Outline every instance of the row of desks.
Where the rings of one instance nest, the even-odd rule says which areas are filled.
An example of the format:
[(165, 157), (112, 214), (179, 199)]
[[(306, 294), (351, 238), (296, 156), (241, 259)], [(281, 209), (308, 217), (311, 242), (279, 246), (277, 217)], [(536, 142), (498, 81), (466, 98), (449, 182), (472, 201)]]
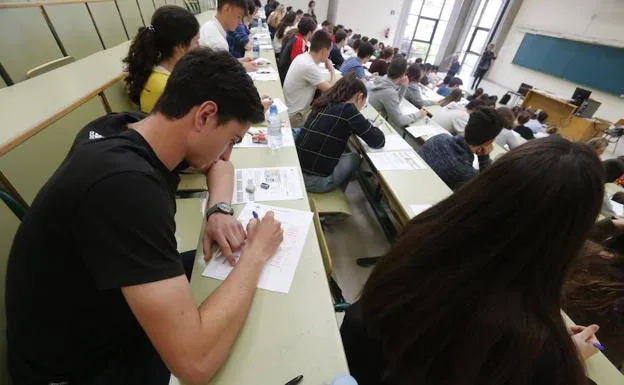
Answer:
[[(326, 384), (338, 374), (347, 373), (348, 369), (334, 311), (331, 296), (314, 227), (312, 224), (289, 294), (258, 290), (246, 323), (226, 363), (213, 380), (213, 384), (283, 384), (301, 374), (305, 377), (302, 384)], [(295, 147), (283, 147), (275, 153), (267, 148), (234, 148), (231, 158), (235, 168), (278, 167), (283, 166), (300, 167)], [(194, 299), (199, 304), (218, 287), (221, 281), (201, 276), (203, 268), (201, 251), (198, 250), (191, 283)], [(255, 81), (259, 94), (284, 100), (281, 83), (277, 81)], [(266, 202), (268, 205), (311, 211), (306, 198), (299, 200)], [(261, 57), (271, 61), (271, 67), (277, 71), (275, 56), (272, 51), (261, 51)], [(289, 126), (288, 113), (283, 113), (280, 118)], [(235, 207), (237, 214), (242, 208), (241, 204)], [(200, 179), (195, 178), (195, 184), (204, 182)], [(303, 179), (300, 175), (300, 182), (304, 191)], [(197, 249), (201, 250), (201, 239)]]
[[(328, 382), (337, 375), (348, 371), (343, 349), (315, 230), (312, 225), (289, 294), (284, 294), (258, 290), (246, 323), (232, 351), (229, 359), (211, 383), (216, 384), (233, 384), (254, 383), (283, 384), (300, 374), (304, 375), (304, 384), (320, 384)], [(114, 48), (102, 51), (54, 71), (4, 89), (0, 93), (0, 114), (3, 128), (0, 132), (0, 156), (5, 155), (74, 109), (79, 107), (122, 78), (122, 58), (128, 54), (129, 41)], [(200, 199), (179, 199), (177, 203), (176, 223), (177, 227), (176, 237), (179, 251), (200, 249), (204, 219)], [(253, 167), (299, 166), (296, 149), (287, 147), (274, 154), (267, 148), (236, 149), (232, 155), (232, 160), (236, 168)], [(195, 300), (199, 304), (219, 286), (220, 281), (203, 277), (199, 260), (203, 257), (198, 253), (191, 286)], [(284, 99), (279, 80), (274, 82), (257, 82), (259, 94)], [(271, 205), (310, 211), (306, 198), (297, 201), (267, 202)], [(214, 10), (196, 16), (201, 24), (214, 17)], [(272, 68), (277, 69), (273, 52), (263, 52), (262, 56), (272, 62)], [(205, 177), (199, 176), (195, 181), (205, 184)], [(282, 117), (288, 123), (288, 118), (285, 113)], [(173, 377), (171, 383), (178, 383)]]
[[(378, 172), (385, 198), (389, 200), (388, 204), (396, 213), (400, 223), (406, 220), (414, 216), (409, 207), (415, 204), (423, 205), (436, 203), (453, 193), (428, 166), (425, 170), (401, 171), (382, 171)], [(598, 353), (585, 361), (587, 376), (599, 385), (607, 385), (624, 384), (624, 377), (602, 353)], [(380, 127), (388, 135), (398, 135), (398, 133), (383, 119)], [(495, 144), (491, 157), (495, 159), (504, 154), (507, 150)], [(376, 117), (378, 113), (369, 105), (362, 113), (372, 119)], [(405, 100), (402, 100), (401, 108), (407, 111), (416, 111), (415, 107)], [(427, 122), (423, 119), (411, 126), (417, 128), (423, 125), (437, 126), (434, 122)], [(607, 191), (611, 194), (623, 190), (618, 186), (607, 184)], [(434, 114), (440, 110), (440, 106), (431, 106), (426, 108)], [(573, 324), (572, 320), (564, 314), (564, 321), (568, 324)], [(366, 156), (366, 152), (363, 146), (357, 146), (360, 151)], [(427, 140), (428, 136), (422, 139)]]

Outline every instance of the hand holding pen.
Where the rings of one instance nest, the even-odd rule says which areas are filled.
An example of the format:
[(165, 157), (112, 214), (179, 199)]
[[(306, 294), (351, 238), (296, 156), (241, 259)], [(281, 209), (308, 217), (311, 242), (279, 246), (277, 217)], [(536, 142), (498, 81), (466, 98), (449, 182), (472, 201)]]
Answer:
[(606, 349), (598, 340), (594, 334), (599, 330), (599, 326), (594, 324), (586, 327), (577, 325), (575, 325), (568, 327), (568, 331), (582, 358), (586, 359), (597, 353)]

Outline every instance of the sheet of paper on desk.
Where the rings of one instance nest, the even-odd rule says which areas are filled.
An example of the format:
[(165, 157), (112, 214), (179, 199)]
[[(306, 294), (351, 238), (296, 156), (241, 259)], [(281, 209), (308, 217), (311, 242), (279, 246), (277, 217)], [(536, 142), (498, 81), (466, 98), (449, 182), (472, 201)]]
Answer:
[[(237, 204), (255, 201), (277, 201), (302, 199), (304, 196), (300, 181), (300, 173), (296, 167), (276, 167), (272, 168), (248, 168), (235, 170), (235, 186), (232, 200), (232, 204)], [(246, 190), (250, 182), (256, 188), (252, 194)]]
[[(252, 211), (256, 211), (261, 219), (269, 211), (273, 211), (276, 219), (281, 222), (283, 232), (283, 241), (275, 255), (268, 260), (261, 274), (257, 287), (274, 292), (288, 293), (305, 244), (312, 221), (313, 213), (298, 210), (274, 207), (253, 203), (248, 203), (237, 218), (245, 227), (253, 217)], [(203, 276), (224, 280), (234, 268), (221, 256), (214, 255), (204, 269)], [(240, 254), (235, 257), (240, 258)]]
[(412, 212), (414, 217), (425, 211), (431, 207), (432, 207), (432, 205), (426, 204), (424, 205), (410, 205), (410, 208)]
[(423, 137), (427, 137), (427, 139), (440, 134), (445, 134), (450, 135), (450, 133), (441, 127), (437, 125), (431, 124), (427, 124), (423, 125), (416, 125), (408, 127), (408, 131), (412, 136), (416, 138)]
[(370, 148), (361, 138), (358, 138), (362, 144), (364, 148), (367, 153), (386, 152), (393, 151), (412, 150), (412, 148), (400, 135), (396, 134), (385, 135), (385, 144), (383, 148), (377, 149)]
[[(248, 133), (244, 136), (242, 141), (234, 146), (236, 148), (268, 148), (268, 143), (253, 143), (253, 136), (257, 134), (264, 134), (264, 137), (268, 139), (267, 127), (250, 127)], [(295, 145), (293, 136), (292, 131), (289, 127), (282, 127), (282, 147), (292, 147)]]
[(275, 81), (279, 80), (279, 75), (276, 71), (269, 67), (267, 68), (258, 69), (256, 72), (250, 72), (248, 73), (252, 80), (257, 81)]
[(400, 104), (400, 108), (401, 114), (405, 115), (409, 114), (418, 113), (419, 109), (407, 102), (404, 102)]
[(367, 154), (377, 170), (381, 171), (402, 170), (411, 170), (426, 169), (426, 164), (417, 155), (412, 149), (408, 151), (384, 152), (373, 153)]
[(611, 199), (611, 204), (616, 215), (620, 217), (624, 217), (624, 205), (621, 204), (612, 200)]
[(260, 46), (260, 50), (269, 51), (274, 50), (274, 46), (273, 48), (272, 44), (261, 44)]

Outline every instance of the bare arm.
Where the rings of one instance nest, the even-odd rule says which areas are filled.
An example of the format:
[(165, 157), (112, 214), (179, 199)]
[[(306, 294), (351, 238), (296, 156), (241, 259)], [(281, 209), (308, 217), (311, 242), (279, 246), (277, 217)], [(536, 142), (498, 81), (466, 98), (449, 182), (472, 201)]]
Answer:
[(189, 283), (184, 276), (133, 286), (122, 288), (122, 293), (137, 319), (165, 363), (175, 376), (190, 384), (200, 384), (207, 383), (227, 359), (230, 350), (245, 321), (255, 292), (258, 279), (266, 260), (274, 254), (282, 239), (282, 231), (279, 223), (273, 217), (273, 213), (268, 213), (259, 225), (255, 219), (250, 222), (249, 234), (250, 244), (244, 249), (240, 261), (222, 284), (196, 309)]
[[(213, 241), (217, 242), (224, 256), (234, 265), (235, 259), (232, 252), (239, 251), (245, 241), (245, 232), (240, 222), (230, 215), (219, 213), (214, 213), (208, 218), (204, 233), (203, 242), (203, 249), (205, 258), (210, 258), (212, 250), (211, 246)], [(207, 183), (209, 195), (207, 207), (211, 207), (221, 202), (230, 203), (233, 194), (234, 184), (234, 169), (233, 164), (229, 161), (220, 160), (212, 166), (207, 175)]]

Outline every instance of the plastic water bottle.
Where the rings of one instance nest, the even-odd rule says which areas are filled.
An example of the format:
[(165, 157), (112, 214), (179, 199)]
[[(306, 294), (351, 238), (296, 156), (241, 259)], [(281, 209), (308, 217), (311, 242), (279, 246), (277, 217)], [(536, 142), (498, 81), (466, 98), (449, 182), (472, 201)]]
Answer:
[(282, 139), (281, 120), (278, 114), (277, 106), (274, 103), (269, 110), (269, 114), (267, 120), (267, 125), (268, 143), (270, 148), (275, 151), (282, 147)]
[(253, 51), (253, 57), (255, 58), (259, 58), (260, 56), (260, 45), (257, 37), (255, 37), (254, 36), (252, 45)]

